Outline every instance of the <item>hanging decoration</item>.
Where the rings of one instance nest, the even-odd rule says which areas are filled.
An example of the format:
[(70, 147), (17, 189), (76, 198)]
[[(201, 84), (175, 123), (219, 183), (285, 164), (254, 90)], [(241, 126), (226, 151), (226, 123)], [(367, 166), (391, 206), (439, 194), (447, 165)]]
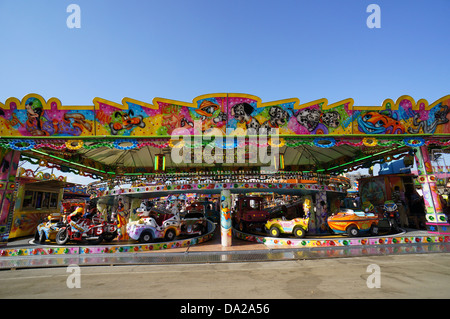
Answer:
[(233, 149), (237, 147), (238, 145), (238, 141), (235, 139), (234, 138), (230, 141), (227, 140), (222, 138), (216, 138), (215, 141), (215, 146), (220, 148), (223, 149)]
[(44, 159), (40, 159), (38, 163), (39, 166), (43, 167), (47, 167), (48, 165), (48, 161)]
[(183, 140), (178, 140), (176, 144), (174, 146), (173, 142), (174, 143), (172, 139), (171, 139), (168, 144), (169, 147), (172, 148), (181, 148), (185, 145), (185, 141)]
[(90, 145), (84, 144), (83, 148), (89, 150), (100, 148), (102, 147), (111, 148), (111, 149), (114, 148), (114, 144), (113, 144), (110, 142), (100, 142), (102, 143), (97, 143)]
[(405, 145), (412, 147), (419, 147), (425, 145), (425, 141), (423, 138), (419, 137), (416, 137), (412, 138), (405, 138), (403, 141)]
[(270, 145), (272, 147), (280, 147), (278, 148), (285, 146), (286, 144), (286, 142), (284, 138), (279, 138), (278, 140), (278, 144), (274, 142), (272, 138), (271, 137), (268, 141), (268, 145)]
[(49, 163), (47, 159), (41, 158), (43, 159), (36, 159), (23, 155), (21, 155), (21, 160), (23, 160), (34, 165), (38, 165), (41, 167), (43, 167), (51, 169), (56, 169), (62, 171), (62, 172), (71, 173), (82, 176), (90, 177), (94, 179), (99, 179), (102, 177), (98, 175), (96, 175), (98, 174), (86, 172), (81, 169), (71, 168), (64, 165), (53, 163)]
[(84, 142), (81, 140), (70, 140), (65, 143), (66, 148), (70, 150), (77, 150), (84, 146)]
[(297, 147), (303, 145), (308, 145), (312, 146), (313, 144), (311, 140), (307, 139), (304, 139), (300, 140), (295, 140), (286, 142), (286, 146), (289, 147)]
[[(207, 140), (194, 143), (187, 143), (183, 140), (177, 142), (170, 140), (163, 143), (153, 141), (139, 141), (135, 139), (131, 139), (115, 140), (113, 143), (109, 142), (98, 142), (98, 140), (53, 140), (37, 141), (30, 139), (26, 139), (22, 140), (18, 139), (10, 140), (4, 139), (0, 141), (0, 147), (23, 151), (33, 149), (48, 148), (56, 150), (65, 150), (63, 149), (76, 150), (85, 149), (90, 150), (104, 147), (109, 148), (115, 148), (123, 150), (139, 149), (146, 146), (162, 149), (170, 147), (188, 147), (192, 148), (203, 147), (212, 142)], [(359, 147), (363, 145), (369, 147), (379, 146), (383, 147), (396, 145), (401, 146), (417, 147), (434, 144), (442, 146), (446, 146), (450, 145), (450, 140), (427, 139), (416, 137), (411, 138), (382, 140), (372, 137), (367, 137), (360, 140), (336, 139), (333, 137), (320, 137), (313, 140), (309, 139), (290, 139), (280, 138), (278, 145), (272, 140), (268, 138), (267, 142), (261, 143), (246, 139), (243, 143), (238, 140), (233, 142), (220, 142), (220, 139), (216, 140), (216, 147), (232, 148), (250, 145), (260, 147), (265, 147), (269, 146), (276, 147), (296, 147), (304, 145), (325, 148), (344, 145)], [(122, 146), (122, 144), (128, 142), (132, 144), (128, 146)]]
[(170, 142), (167, 142), (163, 144), (159, 144), (152, 142), (147, 142), (149, 141), (145, 142), (144, 142), (137, 144), (136, 148), (140, 149), (141, 148), (145, 146), (149, 146), (161, 149), (164, 148), (168, 148), (166, 147), (170, 146)]
[(335, 146), (345, 145), (356, 146), (354, 147), (359, 147), (363, 145), (363, 142), (362, 141), (356, 142), (346, 141), (340, 140), (342, 141), (338, 141)]
[(47, 148), (53, 149), (56, 150), (65, 150), (67, 147), (65, 143), (64, 142), (60, 142), (52, 143), (46, 142), (48, 143), (39, 143), (34, 146), (34, 149)]
[[(133, 139), (125, 139), (123, 140), (115, 140), (113, 144), (116, 149), (125, 150), (130, 150), (135, 148), (139, 145), (138, 144), (137, 140)], [(125, 143), (131, 143), (131, 145), (127, 146), (123, 146), (121, 145)]]
[(32, 149), (35, 145), (36, 144), (34, 140), (30, 140), (28, 139), (26, 140), (14, 140), (10, 141), (8, 145), (9, 147), (10, 148), (17, 151), (22, 151)]
[(364, 146), (369, 147), (373, 147), (377, 145), (378, 143), (378, 142), (377, 138), (372, 137), (366, 138), (368, 137), (364, 138), (363, 137), (362, 144), (363, 142)]
[(313, 140), (313, 144), (317, 147), (324, 148), (330, 148), (336, 145), (336, 141), (334, 138), (330, 137), (323, 137), (321, 138), (317, 138)]
[(383, 146), (392, 146), (394, 145), (403, 146), (404, 144), (403, 140), (399, 140), (391, 139), (393, 140), (388, 140), (378, 141), (378, 144), (376, 145)]

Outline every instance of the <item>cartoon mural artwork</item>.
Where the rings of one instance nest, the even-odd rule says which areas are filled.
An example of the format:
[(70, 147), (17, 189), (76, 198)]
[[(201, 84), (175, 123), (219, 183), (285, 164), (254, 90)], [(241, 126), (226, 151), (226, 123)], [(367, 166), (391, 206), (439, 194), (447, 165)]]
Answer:
[(279, 106), (270, 106), (268, 110), (269, 119), (267, 121), (263, 123), (261, 127), (269, 129), (272, 128), (279, 128), (284, 125), (289, 121), (290, 116), (288, 111), (283, 109)]
[(420, 114), (418, 113), (414, 114), (413, 120), (413, 124), (416, 128), (409, 127), (407, 132), (414, 134), (418, 134), (422, 129), (422, 132), (427, 134), (435, 132), (438, 125), (445, 124), (449, 122), (447, 115), (449, 112), (449, 108), (447, 105), (443, 105), (440, 103), (435, 107), (440, 109), (434, 113), (434, 117), (433, 121), (429, 124), (430, 119), (427, 121), (420, 120)]
[(91, 132), (92, 130), (92, 125), (88, 122), (83, 114), (79, 113), (70, 113), (66, 112), (61, 116), (56, 116), (50, 117), (45, 111), (41, 102), (38, 98), (33, 97), (26, 99), (25, 106), (27, 118), (25, 123), (27, 131), (33, 136), (42, 136), (65, 135), (80, 136), (84, 130)]
[[(206, 132), (210, 131), (214, 126), (220, 129), (225, 127), (226, 121), (226, 114), (223, 112), (222, 107), (210, 100), (203, 100), (200, 105), (198, 109), (195, 109), (195, 113), (200, 116), (199, 120), (200, 118), (202, 125), (202, 129), (201, 127), (202, 132)], [(226, 131), (221, 130), (223, 134)]]
[(38, 135), (50, 135), (42, 130), (42, 122), (47, 120), (42, 116), (43, 112), (43, 108), (41, 102), (36, 98), (29, 98), (25, 103), (27, 112), (27, 116), (26, 127), (28, 132), (35, 136)]
[[(233, 134), (249, 134), (250, 128), (261, 134), (261, 129), (277, 129), (282, 135), (321, 135), (332, 134), (337, 135), (366, 134), (370, 135), (385, 134), (396, 134), (450, 133), (450, 95), (441, 98), (431, 104), (423, 99), (416, 102), (410, 96), (402, 96), (395, 102), (388, 98), (379, 106), (355, 106), (352, 98), (330, 104), (325, 98), (301, 104), (297, 98), (266, 102), (262, 102), (259, 97), (246, 94), (223, 93), (197, 96), (191, 103), (159, 98), (154, 98), (151, 104), (126, 97), (118, 103), (95, 97), (91, 106), (63, 106), (58, 99), (52, 98), (47, 101), (37, 94), (26, 95), (21, 101), (16, 98), (8, 98), (4, 104), (0, 103), (0, 137), (27, 136), (142, 136), (169, 137), (176, 128), (186, 129), (189, 134), (200, 134), (217, 129), (224, 133), (229, 132)], [(202, 125), (195, 126), (196, 121)]]
[(15, 98), (10, 98), (5, 105), (0, 104), (0, 108), (4, 108), (0, 114), (0, 121), (3, 126), (0, 130), (1, 136), (62, 136), (89, 136), (94, 134), (93, 129), (93, 123), (92, 110), (85, 111), (85, 107), (75, 110), (69, 110), (61, 105), (58, 99), (53, 98), (46, 102), (43, 98), (35, 94), (29, 94), (21, 102)]
[(352, 110), (351, 112), (352, 101), (346, 100), (340, 102), (329, 106), (328, 103), (324, 98), (320, 100), (307, 103), (303, 107), (294, 105), (294, 116), (289, 124), (289, 128), (297, 134), (303, 134), (307, 135), (312, 134), (350, 134), (351, 130)]
[(335, 128), (339, 127), (340, 123), (340, 116), (339, 112), (335, 111), (323, 112), (323, 114), (320, 110), (314, 109), (306, 109), (298, 111), (295, 115), (296, 119), (299, 124), (303, 126), (312, 134), (328, 134), (328, 128)]
[(449, 110), (448, 105), (450, 105), (449, 97), (443, 97), (429, 106), (426, 101), (421, 100), (416, 103), (409, 97), (404, 96), (399, 99), (393, 108), (394, 103), (388, 100), (383, 103), (385, 110), (377, 111), (370, 111), (362, 113), (357, 118), (358, 129), (361, 133), (370, 134), (419, 134), (423, 133), (428, 134), (437, 133), (440, 126), (443, 133), (446, 128), (448, 131), (448, 126), (443, 126), (450, 121), (447, 117)]
[(328, 127), (335, 128), (339, 127), (340, 123), (340, 116), (339, 112), (335, 111), (330, 111), (322, 114), (322, 122)]
[(293, 115), (293, 103), (289, 101), (279, 101), (272, 103), (262, 104), (256, 99), (244, 99), (235, 97), (231, 97), (228, 99), (229, 115), (227, 127), (229, 127), (234, 130), (238, 130), (248, 133), (248, 129), (258, 133), (270, 133), (270, 129), (280, 129), (280, 133), (288, 133), (288, 125)]
[(52, 122), (54, 131), (51, 135), (57, 134), (66, 135), (72, 135), (77, 136), (81, 135), (84, 129), (90, 132), (92, 131), (92, 125), (88, 122), (83, 114), (77, 113), (65, 113), (63, 117), (63, 123), (56, 123), (55, 118)]
[(393, 113), (390, 111), (374, 112), (372, 111), (364, 113), (361, 117), (358, 117), (358, 129), (362, 132), (368, 134), (405, 134), (405, 128), (396, 117), (397, 117), (396, 113)]
[(145, 123), (143, 121), (143, 116), (139, 115), (135, 117), (133, 117), (134, 113), (132, 109), (127, 112), (123, 112), (118, 111), (114, 112), (114, 116), (113, 117), (114, 119), (118, 119), (119, 117), (119, 121), (116, 121), (109, 123), (111, 132), (113, 135), (117, 135), (122, 130), (130, 130), (137, 126), (143, 128), (145, 127)]
[(238, 123), (244, 123), (246, 129), (252, 129), (258, 132), (261, 125), (257, 119), (252, 116), (252, 114), (255, 110), (255, 108), (250, 104), (245, 102), (243, 103), (239, 103), (234, 105), (231, 109), (231, 114)]
[(54, 117), (50, 120), (47, 116), (39, 99), (32, 97), (25, 102), (25, 106), (27, 113), (27, 118), (26, 125), (27, 131), (31, 133), (32, 136), (69, 135), (78, 136), (82, 134), (83, 130), (92, 131), (92, 126), (86, 120), (85, 116), (80, 113), (65, 113), (60, 117)]
[(192, 118), (188, 115), (187, 110), (180, 107), (176, 105), (170, 104), (172, 105), (164, 105), (161, 110), (162, 112), (162, 123), (161, 130), (157, 131), (158, 135), (162, 135), (166, 134), (170, 135), (174, 129), (182, 127), (188, 128), (193, 127), (193, 123)]

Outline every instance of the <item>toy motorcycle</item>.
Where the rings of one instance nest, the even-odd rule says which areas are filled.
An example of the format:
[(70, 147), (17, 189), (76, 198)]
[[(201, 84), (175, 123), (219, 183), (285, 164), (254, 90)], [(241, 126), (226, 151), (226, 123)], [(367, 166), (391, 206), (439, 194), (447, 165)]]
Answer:
[(98, 218), (88, 219), (90, 218), (73, 218), (72, 216), (68, 216), (65, 226), (61, 227), (56, 236), (55, 240), (58, 245), (65, 245), (69, 240), (76, 241), (80, 241), (87, 240), (94, 244), (99, 244), (104, 240), (108, 242), (113, 240), (117, 235), (117, 227), (116, 223), (111, 223), (99, 220)]
[(383, 207), (384, 213), (384, 217), (389, 223), (389, 224), (391, 231), (399, 232), (400, 230), (399, 225), (400, 221), (399, 218), (399, 214), (397, 205), (394, 201), (390, 200), (385, 202)]

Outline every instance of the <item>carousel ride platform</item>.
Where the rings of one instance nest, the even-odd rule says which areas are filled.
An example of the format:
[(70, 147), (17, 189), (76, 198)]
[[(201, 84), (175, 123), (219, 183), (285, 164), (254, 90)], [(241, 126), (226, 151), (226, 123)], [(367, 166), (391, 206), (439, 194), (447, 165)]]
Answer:
[(33, 239), (27, 238), (9, 242), (6, 247), (0, 248), (0, 269), (8, 269), (42, 267), (66, 267), (72, 264), (87, 266), (106, 265), (173, 264), (204, 263), (244, 262), (278, 261), (329, 258), (408, 254), (450, 253), (450, 236), (438, 235), (432, 235), (424, 230), (405, 229), (400, 234), (365, 237), (356, 237), (350, 238), (345, 236), (333, 235), (324, 236), (310, 235), (302, 239), (265, 237), (261, 235), (248, 234), (233, 230), (234, 235), (231, 247), (222, 247), (220, 240), (220, 229), (211, 223), (208, 234), (198, 237), (185, 238), (170, 242), (159, 242), (143, 244), (134, 242), (114, 241), (108, 244), (98, 245), (81, 245), (73, 244), (62, 246), (50, 244), (35, 244)]

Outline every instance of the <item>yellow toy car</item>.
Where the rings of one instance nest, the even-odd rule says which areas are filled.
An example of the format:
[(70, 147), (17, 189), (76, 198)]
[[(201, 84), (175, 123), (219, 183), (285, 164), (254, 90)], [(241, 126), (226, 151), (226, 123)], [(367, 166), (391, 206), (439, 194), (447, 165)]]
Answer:
[(287, 220), (283, 217), (281, 218), (276, 218), (268, 220), (265, 226), (266, 230), (268, 231), (270, 235), (274, 237), (278, 237), (282, 234), (294, 234), (295, 237), (299, 238), (303, 238), (308, 230), (308, 226), (309, 218), (296, 218), (291, 220)]

